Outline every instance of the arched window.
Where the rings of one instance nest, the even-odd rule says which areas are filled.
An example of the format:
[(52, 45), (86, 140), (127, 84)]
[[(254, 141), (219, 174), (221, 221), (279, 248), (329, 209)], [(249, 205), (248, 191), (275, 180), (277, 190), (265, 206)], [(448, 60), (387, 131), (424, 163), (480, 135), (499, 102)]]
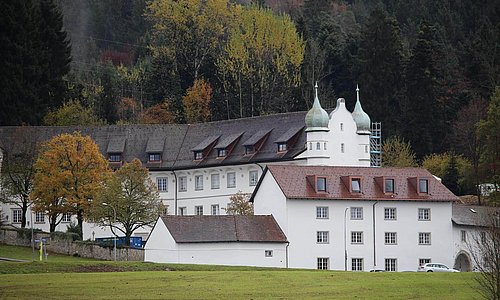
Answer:
[(309, 150), (312, 150), (312, 143), (310, 141), (309, 146)]
[(317, 142), (316, 146), (316, 150), (321, 150), (321, 146), (319, 142)]
[(324, 150), (327, 150), (327, 144), (328, 143), (324, 142)]

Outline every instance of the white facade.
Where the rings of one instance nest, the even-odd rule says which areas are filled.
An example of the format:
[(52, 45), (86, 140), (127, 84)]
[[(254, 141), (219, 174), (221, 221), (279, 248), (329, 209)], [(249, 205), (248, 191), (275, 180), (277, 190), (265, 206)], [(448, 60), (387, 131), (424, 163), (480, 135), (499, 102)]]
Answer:
[[(434, 262), (440, 262), (453, 266), (455, 257), (452, 221), (452, 202), (410, 201), (385, 201), (288, 199), (284, 195), (273, 176), (268, 171), (254, 197), (255, 215), (272, 213), (290, 242), (289, 251), (289, 267), (314, 269), (318, 268), (318, 258), (328, 258), (328, 269), (337, 270), (353, 270), (353, 258), (356, 263), (361, 262), (361, 270), (366, 271), (373, 269), (386, 269), (386, 260), (395, 260), (395, 271), (416, 271), (421, 259), (425, 259)], [(428, 209), (430, 216), (429, 220), (419, 220), (419, 209)], [(386, 208), (395, 210), (395, 219), (387, 220), (384, 214)], [(320, 207), (327, 209), (327, 217), (318, 219), (316, 210)], [(419, 234), (429, 234), (430, 240), (427, 245), (419, 242)], [(323, 243), (317, 241), (319, 232), (327, 232), (328, 241)], [(395, 242), (386, 243), (386, 234), (395, 235)], [(361, 218), (351, 217), (354, 210), (361, 211)], [(353, 241), (353, 234), (357, 235)]]
[(286, 268), (286, 259), (287, 243), (253, 242), (219, 242), (177, 243), (172, 236), (167, 227), (160, 218), (156, 224), (145, 246), (145, 261), (149, 262), (166, 263), (197, 264), (244, 266), (277, 267)]

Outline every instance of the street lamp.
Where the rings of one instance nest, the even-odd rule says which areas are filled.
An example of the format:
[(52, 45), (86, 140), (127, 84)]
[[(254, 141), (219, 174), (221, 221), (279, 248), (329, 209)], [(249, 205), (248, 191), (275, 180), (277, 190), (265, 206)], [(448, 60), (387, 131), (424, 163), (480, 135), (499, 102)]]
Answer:
[(344, 252), (345, 258), (344, 256), (345, 264), (345, 271), (347, 271), (348, 256), (347, 249), (346, 229), (346, 216), (347, 212), (349, 209), (350, 208), (346, 207), (344, 213)]
[[(114, 235), (114, 261), (116, 261), (116, 249), (117, 237), (115, 232), (111, 226), (111, 230)], [(111, 207), (113, 209), (114, 215), (114, 219), (113, 223), (116, 223), (116, 211), (114, 207), (104, 202), (104, 203), (101, 204), (104, 206)]]

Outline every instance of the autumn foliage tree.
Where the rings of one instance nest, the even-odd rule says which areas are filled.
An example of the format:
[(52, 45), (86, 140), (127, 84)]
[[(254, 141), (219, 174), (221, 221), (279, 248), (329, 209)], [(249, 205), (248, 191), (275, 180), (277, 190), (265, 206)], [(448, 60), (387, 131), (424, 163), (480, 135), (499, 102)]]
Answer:
[(146, 124), (169, 124), (175, 122), (175, 116), (170, 110), (170, 106), (168, 100), (150, 107), (140, 114), (139, 119), (139, 123)]
[(417, 165), (415, 153), (413, 151), (409, 142), (406, 142), (399, 137), (395, 136), (388, 139), (384, 142), (382, 146), (383, 160), (383, 167), (416, 167)]
[[(88, 136), (83, 136), (78, 132), (71, 134), (63, 134), (56, 136), (47, 142), (43, 147), (35, 165), (34, 187), (30, 196), (34, 204), (34, 210), (47, 213), (52, 222), (56, 220), (58, 215), (64, 212), (72, 213), (77, 215), (80, 237), (83, 237), (83, 221), (104, 180), (109, 173), (108, 163), (100, 152), (96, 143)], [(51, 223), (51, 231), (55, 230), (55, 226)]]
[[(124, 165), (108, 178), (105, 183), (94, 204), (92, 212), (92, 219), (102, 226), (109, 226), (114, 233), (117, 230), (123, 233), (128, 241), (136, 229), (153, 224), (159, 215), (161, 206), (156, 186), (149, 176), (148, 170), (144, 167), (138, 159), (134, 159), (133, 161)], [(112, 208), (116, 209), (116, 223), (114, 220), (114, 214)]]
[(83, 125), (103, 125), (106, 123), (104, 121), (99, 119), (94, 113), (92, 109), (88, 107), (84, 107), (78, 100), (71, 100), (55, 110), (49, 112), (44, 118), (44, 125), (53, 126), (60, 126)]
[(212, 88), (209, 83), (202, 79), (196, 79), (192, 87), (187, 90), (186, 95), (182, 99), (183, 104), (187, 122), (190, 123), (195, 123), (206, 122), (210, 120), (211, 113), (210, 110), (210, 105), (212, 98)]
[(249, 198), (250, 194), (242, 193), (241, 191), (229, 197), (231, 198), (225, 210), (228, 215), (253, 215), (254, 211), (253, 205), (250, 201), (249, 203)]

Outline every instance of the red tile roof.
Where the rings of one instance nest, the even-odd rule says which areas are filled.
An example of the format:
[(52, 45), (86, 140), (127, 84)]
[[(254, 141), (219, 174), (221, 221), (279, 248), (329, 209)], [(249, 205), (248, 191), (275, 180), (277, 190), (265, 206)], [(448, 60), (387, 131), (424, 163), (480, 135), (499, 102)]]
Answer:
[(273, 216), (268, 215), (250, 216), (228, 215), (224, 216), (166, 216), (161, 218), (177, 243), (197, 243), (220, 242), (261, 242), (284, 243), (288, 241), (286, 237), (275, 220)]
[[(269, 165), (267, 170), (273, 175), (285, 196), (290, 199), (348, 199), (371, 200), (408, 200), (431, 201), (457, 201), (458, 197), (451, 192), (427, 170), (420, 168), (384, 168), (362, 167), (341, 167), (319, 166), (273, 165)], [(316, 192), (310, 179), (315, 177), (326, 177), (326, 192)], [(361, 193), (351, 193), (349, 187), (349, 178), (356, 178), (361, 177)], [(383, 180), (383, 178), (394, 178), (394, 193), (384, 193)], [(428, 180), (428, 194), (418, 193), (417, 178)]]

